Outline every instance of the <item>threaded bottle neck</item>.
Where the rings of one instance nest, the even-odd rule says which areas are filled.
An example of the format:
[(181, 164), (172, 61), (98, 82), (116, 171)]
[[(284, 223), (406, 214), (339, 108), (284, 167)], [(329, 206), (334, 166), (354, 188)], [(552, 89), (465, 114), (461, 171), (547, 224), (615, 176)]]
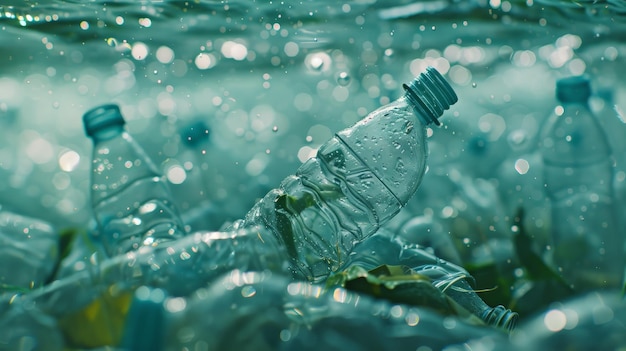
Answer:
[(425, 125), (432, 123), (436, 125), (440, 125), (438, 119), (450, 106), (458, 101), (458, 98), (454, 91), (448, 83), (435, 68), (428, 66), (425, 71), (408, 84), (402, 84), (405, 91), (405, 96), (416, 112), (418, 116)]
[(517, 323), (518, 318), (518, 314), (500, 305), (492, 308), (487, 309), (482, 313), (481, 317), (488, 325), (503, 329), (508, 331), (512, 331), (515, 327)]

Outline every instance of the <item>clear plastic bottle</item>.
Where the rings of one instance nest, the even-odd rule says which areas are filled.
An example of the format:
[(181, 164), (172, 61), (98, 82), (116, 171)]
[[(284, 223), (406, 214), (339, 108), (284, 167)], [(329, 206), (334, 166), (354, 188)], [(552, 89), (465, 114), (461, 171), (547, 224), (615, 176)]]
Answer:
[(0, 292), (37, 288), (43, 285), (49, 279), (53, 272), (59, 256), (59, 236), (55, 229), (48, 223), (41, 220), (7, 211), (0, 206)]
[(584, 290), (596, 288), (615, 288), (621, 286), (624, 267), (624, 233), (618, 230), (614, 211), (613, 166), (610, 147), (607, 136), (596, 118), (589, 109), (588, 102), (591, 93), (590, 82), (586, 77), (576, 76), (557, 81), (556, 95), (561, 105), (557, 107), (544, 126), (540, 148), (544, 165), (544, 178), (546, 193), (551, 203), (551, 233), (554, 250), (553, 261), (563, 276), (576, 290)]
[(296, 275), (311, 281), (320, 281), (339, 268), (347, 258), (354, 245), (368, 237), (397, 213), (413, 195), (420, 184), (426, 168), (427, 149), (425, 127), (432, 123), (439, 124), (437, 118), (457, 100), (456, 94), (440, 74), (434, 68), (430, 67), (408, 85), (404, 85), (405, 95), (395, 101), (372, 112), (354, 126), (339, 132), (319, 148), (317, 155), (304, 163), (295, 174), (284, 179), (279, 188), (272, 190), (251, 209), (244, 219), (234, 223), (235, 227), (262, 225), (270, 228), (286, 247), (292, 258)]
[(424, 248), (409, 242), (384, 230), (381, 230), (356, 246), (346, 266), (357, 265), (365, 269), (370, 270), (382, 265), (397, 265), (409, 267), (417, 273), (429, 277), (434, 285), (470, 312), (481, 318), (486, 324), (511, 331), (515, 326), (518, 318), (518, 314), (500, 305), (493, 307), (488, 306), (474, 291), (468, 282), (474, 279), (465, 269), (429, 253)]
[(182, 151), (176, 157), (177, 161), (182, 165), (186, 172), (186, 178), (181, 184), (173, 185), (172, 189), (182, 212), (181, 216), (185, 224), (192, 231), (218, 229), (224, 221), (217, 217), (217, 207), (214, 201), (216, 189), (209, 186), (215, 179), (211, 165), (207, 154), (213, 146), (209, 144), (210, 129), (204, 120), (198, 119), (180, 129), (180, 139), (183, 145)]
[(94, 213), (99, 224), (103, 244), (108, 254), (112, 256), (124, 253), (138, 248), (143, 245), (152, 246), (184, 236), (185, 231), (177, 209), (171, 199), (167, 185), (162, 175), (141, 147), (124, 128), (125, 121), (117, 105), (109, 104), (97, 107), (85, 113), (83, 118), (86, 134), (92, 138), (94, 143), (91, 180), (91, 199)]
[(267, 271), (277, 275), (289, 276), (287, 254), (275, 237), (264, 228), (251, 227), (230, 232), (197, 232), (159, 246), (143, 246), (136, 250), (99, 261), (93, 255), (82, 270), (46, 286), (14, 298), (27, 304), (36, 305), (42, 312), (62, 322), (62, 330), (68, 340), (72, 340), (74, 347), (93, 348), (108, 345), (117, 345), (122, 335), (124, 317), (127, 313), (130, 300), (134, 291), (143, 286), (160, 289), (173, 297), (187, 296), (211, 283), (232, 270), (251, 271)]

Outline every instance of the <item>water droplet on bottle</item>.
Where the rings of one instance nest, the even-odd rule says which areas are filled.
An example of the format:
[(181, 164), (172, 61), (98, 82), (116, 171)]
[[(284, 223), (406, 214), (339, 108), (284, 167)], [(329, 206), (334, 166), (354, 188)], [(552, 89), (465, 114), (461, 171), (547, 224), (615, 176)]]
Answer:
[(272, 130), (273, 132), (277, 132), (278, 130), (278, 126), (274, 125), (276, 126), (273, 126)]
[(395, 168), (394, 168), (396, 172), (402, 175), (406, 174), (407, 171), (404, 163), (402, 158), (398, 158), (396, 162)]
[(405, 125), (405, 127), (404, 129), (406, 134), (410, 134), (412, 131), (414, 126), (412, 122), (408, 121)]
[(472, 85), (473, 88), (476, 88), (477, 87), (477, 83), (473, 82)]
[(340, 72), (337, 77), (337, 83), (341, 86), (346, 86), (350, 84), (351, 78), (347, 72)]

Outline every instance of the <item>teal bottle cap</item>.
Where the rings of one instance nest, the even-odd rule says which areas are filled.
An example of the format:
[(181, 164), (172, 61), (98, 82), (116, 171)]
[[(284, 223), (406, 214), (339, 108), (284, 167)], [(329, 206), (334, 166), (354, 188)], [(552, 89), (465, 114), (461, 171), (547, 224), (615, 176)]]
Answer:
[(403, 84), (407, 98), (416, 111), (418, 115), (426, 125), (433, 123), (440, 126), (438, 119), (450, 106), (458, 101), (458, 97), (450, 85), (436, 69), (429, 66), (425, 71), (408, 84)]
[(84, 127), (87, 135), (92, 136), (102, 129), (114, 126), (123, 126), (125, 122), (118, 106), (114, 104), (106, 104), (94, 108), (86, 112), (83, 116)]
[(556, 84), (556, 96), (559, 101), (563, 103), (572, 102), (579, 102), (586, 103), (591, 95), (591, 88), (589, 79), (583, 76), (575, 76), (558, 80)]

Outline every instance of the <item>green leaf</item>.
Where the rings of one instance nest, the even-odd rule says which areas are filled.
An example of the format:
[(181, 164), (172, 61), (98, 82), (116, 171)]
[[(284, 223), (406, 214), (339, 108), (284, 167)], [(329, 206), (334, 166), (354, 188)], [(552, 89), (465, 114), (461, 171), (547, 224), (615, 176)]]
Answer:
[(571, 291), (573, 293), (572, 289), (568, 283), (548, 265), (543, 260), (532, 248), (532, 237), (527, 232), (523, 224), (523, 218), (524, 214), (523, 209), (520, 208), (516, 216), (516, 226), (518, 227), (518, 231), (514, 236), (514, 244), (516, 253), (520, 262), (532, 281), (553, 280), (564, 288)]
[(484, 325), (484, 322), (461, 306), (433, 285), (431, 280), (426, 276), (417, 273), (405, 266), (383, 265), (368, 271), (359, 266), (350, 266), (345, 270), (330, 277), (327, 281), (327, 289), (339, 286), (349, 290), (387, 300), (391, 302), (424, 307), (432, 309), (444, 315), (454, 315), (462, 318), (470, 323)]

